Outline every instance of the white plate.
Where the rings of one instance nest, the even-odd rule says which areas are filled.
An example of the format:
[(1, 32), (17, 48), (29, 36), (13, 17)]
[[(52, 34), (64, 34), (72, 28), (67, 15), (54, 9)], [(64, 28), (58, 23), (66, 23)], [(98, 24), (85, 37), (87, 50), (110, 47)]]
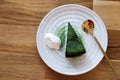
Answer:
[[(40, 56), (45, 63), (52, 69), (57, 72), (66, 75), (77, 75), (85, 73), (91, 70), (97, 66), (99, 64), (103, 57), (103, 55), (100, 50), (93, 38), (89, 35), (82, 31), (82, 30), (81, 26), (84, 21), (88, 19), (93, 20), (93, 21), (95, 24), (95, 28), (94, 33), (97, 38), (104, 49), (106, 52), (108, 42), (108, 38), (106, 29), (104, 24), (100, 17), (94, 12), (91, 10), (83, 6), (75, 4), (67, 4), (58, 7), (49, 12), (43, 19), (40, 24), (37, 33), (37, 39), (36, 37), (38, 51)], [(52, 50), (45, 44), (44, 37), (46, 33), (51, 32), (51, 33), (55, 32), (55, 30), (62, 25), (68, 23), (69, 21), (72, 25), (76, 26), (75, 28), (79, 31), (82, 36), (84, 41), (84, 45), (86, 49), (86, 54), (80, 57), (74, 58), (69, 59), (65, 57), (60, 55), (59, 53), (54, 50)]]

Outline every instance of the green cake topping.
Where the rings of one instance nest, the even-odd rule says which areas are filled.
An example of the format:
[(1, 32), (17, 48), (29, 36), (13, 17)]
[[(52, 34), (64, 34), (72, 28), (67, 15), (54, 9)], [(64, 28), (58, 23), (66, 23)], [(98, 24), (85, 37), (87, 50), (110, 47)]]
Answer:
[(78, 36), (70, 23), (68, 23), (68, 27), (67, 40), (66, 50), (65, 55), (67, 57), (76, 57), (81, 55), (85, 53), (86, 51), (82, 42), (81, 38)]

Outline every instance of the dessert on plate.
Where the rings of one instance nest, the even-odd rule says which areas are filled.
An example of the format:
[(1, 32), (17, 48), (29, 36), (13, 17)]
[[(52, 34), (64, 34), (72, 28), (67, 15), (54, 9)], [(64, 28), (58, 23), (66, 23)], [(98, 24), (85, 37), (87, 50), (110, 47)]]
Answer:
[[(81, 39), (80, 35), (79, 37), (75, 30), (69, 22), (67, 28), (68, 29), (64, 28), (60, 29), (58, 32), (58, 36), (51, 33), (47, 33), (45, 36), (45, 40), (47, 45), (49, 45), (47, 46), (56, 50), (61, 49), (64, 47), (65, 42), (66, 42), (65, 49), (65, 57), (69, 58), (74, 57), (80, 56), (85, 53), (86, 53), (86, 51)], [(67, 31), (67, 34), (64, 33)]]

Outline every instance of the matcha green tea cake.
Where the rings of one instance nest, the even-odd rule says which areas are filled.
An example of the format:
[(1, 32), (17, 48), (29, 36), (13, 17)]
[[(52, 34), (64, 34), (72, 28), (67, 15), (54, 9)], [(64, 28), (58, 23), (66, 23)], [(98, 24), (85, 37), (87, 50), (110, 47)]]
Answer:
[(76, 57), (81, 55), (85, 53), (86, 51), (81, 39), (76, 33), (74, 29), (70, 23), (68, 23), (68, 27), (67, 40), (66, 50), (65, 55), (67, 57)]

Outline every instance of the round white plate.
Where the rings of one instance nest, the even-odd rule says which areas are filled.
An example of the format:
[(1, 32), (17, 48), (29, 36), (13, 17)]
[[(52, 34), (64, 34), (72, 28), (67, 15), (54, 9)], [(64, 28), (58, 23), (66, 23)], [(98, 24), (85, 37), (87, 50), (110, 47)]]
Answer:
[[(93, 11), (83, 6), (75, 4), (67, 4), (58, 7), (49, 12), (43, 19), (40, 24), (37, 33), (37, 39), (36, 37), (38, 51), (40, 56), (45, 63), (52, 69), (57, 72), (66, 75), (77, 75), (85, 73), (91, 70), (97, 66), (99, 64), (103, 57), (103, 55), (100, 50), (95, 41), (90, 35), (82, 31), (81, 25), (85, 20), (89, 19), (93, 21), (95, 25), (95, 28), (94, 33), (97, 38), (104, 49), (106, 52), (108, 42), (108, 38), (106, 29), (104, 24), (100, 17)], [(65, 24), (69, 23), (68, 22), (72, 23), (70, 24), (76, 27), (74, 28), (81, 34), (83, 38), (83, 42), (86, 49), (86, 54), (80, 57), (72, 58), (67, 58), (63, 56), (62, 56), (56, 51), (49, 48), (45, 43), (44, 38), (45, 34), (51, 32), (49, 33), (54, 33), (57, 29), (58, 28)]]

